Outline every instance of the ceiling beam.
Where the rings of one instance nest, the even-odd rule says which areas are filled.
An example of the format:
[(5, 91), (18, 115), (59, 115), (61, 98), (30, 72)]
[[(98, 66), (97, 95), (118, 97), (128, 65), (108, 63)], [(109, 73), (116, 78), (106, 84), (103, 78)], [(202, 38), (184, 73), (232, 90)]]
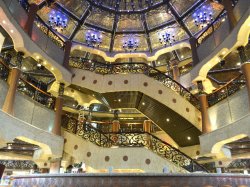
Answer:
[[(117, 14), (115, 14), (115, 16), (112, 30), (111, 37), (110, 45), (109, 50), (110, 54), (113, 50), (114, 44), (116, 32), (118, 24), (119, 18), (120, 16)], [(116, 0), (115, 10), (116, 9), (118, 12), (120, 4), (120, 0)]]
[[(156, 9), (160, 7), (165, 4), (164, 0), (163, 2), (156, 3), (153, 5), (146, 7), (148, 8), (143, 8), (139, 10), (130, 11), (126, 10), (116, 10), (115, 8), (111, 8), (107, 6), (101, 5), (97, 3), (92, 0), (85, 0), (91, 5), (100, 9), (110, 12), (114, 14), (120, 14), (118, 15), (125, 14), (142, 14), (150, 11), (151, 10)], [(110, 0), (109, 2), (111, 2)]]
[(149, 48), (149, 52), (152, 53), (152, 46), (149, 33), (149, 29), (146, 21), (145, 14), (142, 14), (141, 17), (145, 31), (147, 42)]
[(75, 29), (74, 30), (71, 34), (69, 38), (69, 40), (72, 40), (80, 29), (82, 25), (83, 25), (85, 21), (89, 16), (92, 10), (92, 7), (89, 5), (84, 13), (82, 17), (78, 23)]
[(166, 6), (167, 4), (166, 10), (168, 13), (168, 8), (171, 12), (171, 13), (174, 17), (176, 21), (188, 35), (190, 37), (192, 37), (192, 34), (187, 27), (183, 21), (183, 18), (179, 16), (178, 12), (176, 11), (174, 7), (170, 4), (169, 0), (163, 0), (164, 3), (165, 1)]
[(80, 22), (80, 19), (74, 14), (63, 6), (56, 2), (55, 4), (54, 2), (55, 7), (59, 9), (60, 11), (61, 9), (63, 13), (69, 16), (73, 19), (79, 22)]
[(98, 26), (91, 23), (85, 22), (84, 25), (88, 27), (90, 27), (99, 31), (105, 32), (108, 33), (112, 33), (112, 31), (108, 29), (101, 27)]

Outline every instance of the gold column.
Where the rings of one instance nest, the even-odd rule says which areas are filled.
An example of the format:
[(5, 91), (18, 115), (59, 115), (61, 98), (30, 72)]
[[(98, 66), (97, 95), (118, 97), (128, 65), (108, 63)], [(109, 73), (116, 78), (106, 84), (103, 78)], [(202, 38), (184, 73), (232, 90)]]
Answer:
[(59, 95), (56, 99), (55, 108), (55, 114), (54, 125), (52, 131), (52, 133), (57, 134), (55, 135), (61, 136), (61, 122), (62, 112), (63, 102), (63, 98), (60, 96)]
[(152, 125), (152, 124), (151, 120), (145, 120), (143, 124), (143, 131), (146, 132), (151, 133)]
[(52, 129), (52, 133), (57, 134), (55, 135), (61, 136), (61, 120), (62, 116), (63, 100), (64, 84), (65, 83), (60, 83), (59, 88), (58, 94), (59, 92), (59, 94), (57, 98), (56, 97), (55, 110), (55, 114), (54, 125)]
[(113, 120), (112, 127), (112, 132), (114, 133), (118, 133), (120, 129), (120, 124), (118, 120)]
[(198, 81), (197, 83), (199, 92), (199, 98), (201, 110), (202, 120), (202, 134), (208, 133), (211, 132), (211, 125), (209, 116), (208, 111), (208, 105), (207, 96), (205, 92), (204, 94), (203, 88), (202, 81)]
[(201, 108), (202, 120), (202, 134), (208, 133), (211, 132), (211, 126), (209, 117), (208, 112), (208, 105), (207, 98), (206, 94), (203, 93), (199, 95), (199, 99)]
[(50, 169), (49, 173), (50, 173), (54, 174), (59, 173), (61, 164), (61, 159), (54, 159), (56, 160), (52, 160), (50, 163)]
[(21, 70), (18, 68), (13, 68), (11, 71), (7, 81), (9, 85), (9, 88), (3, 105), (2, 110), (7, 113), (11, 115), (15, 114), (14, 113), (14, 106), (16, 91), (18, 84), (19, 79), (21, 74)]
[(179, 82), (180, 74), (179, 68), (178, 65), (178, 61), (174, 61), (170, 64), (172, 64), (173, 75), (173, 79), (177, 82)]
[(243, 73), (245, 77), (248, 94), (248, 98), (249, 106), (250, 109), (250, 62), (245, 62), (247, 63), (242, 64), (241, 68)]

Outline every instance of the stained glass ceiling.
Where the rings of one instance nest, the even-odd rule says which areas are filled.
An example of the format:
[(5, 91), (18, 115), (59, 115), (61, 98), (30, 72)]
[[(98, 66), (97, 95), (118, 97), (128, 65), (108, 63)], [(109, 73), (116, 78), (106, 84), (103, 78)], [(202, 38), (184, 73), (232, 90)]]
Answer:
[[(196, 26), (194, 19), (194, 15), (205, 8), (209, 10), (214, 20), (224, 9), (222, 5), (216, 1), (210, 0), (28, 0), (28, 3), (35, 3), (39, 5), (38, 15), (45, 23), (49, 23), (50, 15), (52, 11), (58, 12), (62, 15), (67, 17), (67, 28), (57, 30), (58, 34), (65, 40), (71, 40), (75, 43), (91, 47), (95, 47), (108, 53), (131, 52), (140, 52), (153, 53), (160, 49), (186, 40), (202, 31), (206, 27)], [(96, 37), (101, 41), (94, 46), (87, 45), (93, 41), (87, 41), (87, 36), (91, 33), (98, 33)], [(170, 36), (171, 43), (168, 41), (162, 44), (159, 40), (162, 35)], [(135, 45), (137, 47), (131, 50), (131, 45)]]

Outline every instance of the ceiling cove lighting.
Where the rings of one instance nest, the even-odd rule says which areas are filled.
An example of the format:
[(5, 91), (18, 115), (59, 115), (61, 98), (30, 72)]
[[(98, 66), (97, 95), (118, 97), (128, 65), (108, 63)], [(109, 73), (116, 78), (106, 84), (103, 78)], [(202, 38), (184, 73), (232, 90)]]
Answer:
[(206, 27), (214, 20), (213, 17), (213, 12), (211, 7), (203, 6), (201, 8), (196, 11), (195, 12), (193, 15), (194, 22), (197, 27), (205, 28)]
[(129, 36), (131, 37), (128, 37), (128, 39), (124, 39), (123, 42), (123, 49), (127, 52), (135, 52), (137, 49), (139, 45), (139, 40), (133, 37), (134, 36)]
[(49, 15), (49, 26), (55, 30), (56, 31), (62, 31), (60, 32), (64, 31), (65, 27), (66, 29), (68, 25), (68, 18), (66, 16), (59, 12), (54, 10), (52, 10)]
[(99, 47), (102, 42), (102, 36), (100, 32), (98, 31), (90, 31), (90, 30), (86, 32), (85, 38), (87, 45), (87, 46), (95, 48), (99, 48)]

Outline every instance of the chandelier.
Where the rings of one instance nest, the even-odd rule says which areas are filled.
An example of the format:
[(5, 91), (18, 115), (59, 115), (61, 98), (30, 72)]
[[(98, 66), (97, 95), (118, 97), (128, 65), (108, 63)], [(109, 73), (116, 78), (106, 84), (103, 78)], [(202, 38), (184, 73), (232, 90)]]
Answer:
[(212, 8), (210, 7), (202, 6), (202, 8), (196, 11), (193, 15), (194, 22), (197, 27), (205, 28), (207, 26), (213, 21), (213, 15)]
[(68, 23), (68, 18), (64, 15), (59, 12), (53, 10), (49, 15), (49, 26), (55, 30), (56, 31), (60, 31), (62, 32), (66, 27), (67, 29)]
[(159, 42), (165, 46), (171, 46), (176, 40), (175, 41), (175, 37), (174, 35), (169, 33), (170, 32), (161, 32), (163, 33), (158, 33), (159, 38)]
[(86, 42), (89, 47), (94, 47), (92, 48), (96, 47), (98, 48), (102, 42), (102, 36), (100, 32), (96, 31), (87, 31), (85, 38)]
[(123, 49), (126, 51), (132, 52), (136, 51), (139, 45), (139, 43), (138, 39), (132, 38), (134, 37), (129, 37), (128, 39), (123, 41)]

